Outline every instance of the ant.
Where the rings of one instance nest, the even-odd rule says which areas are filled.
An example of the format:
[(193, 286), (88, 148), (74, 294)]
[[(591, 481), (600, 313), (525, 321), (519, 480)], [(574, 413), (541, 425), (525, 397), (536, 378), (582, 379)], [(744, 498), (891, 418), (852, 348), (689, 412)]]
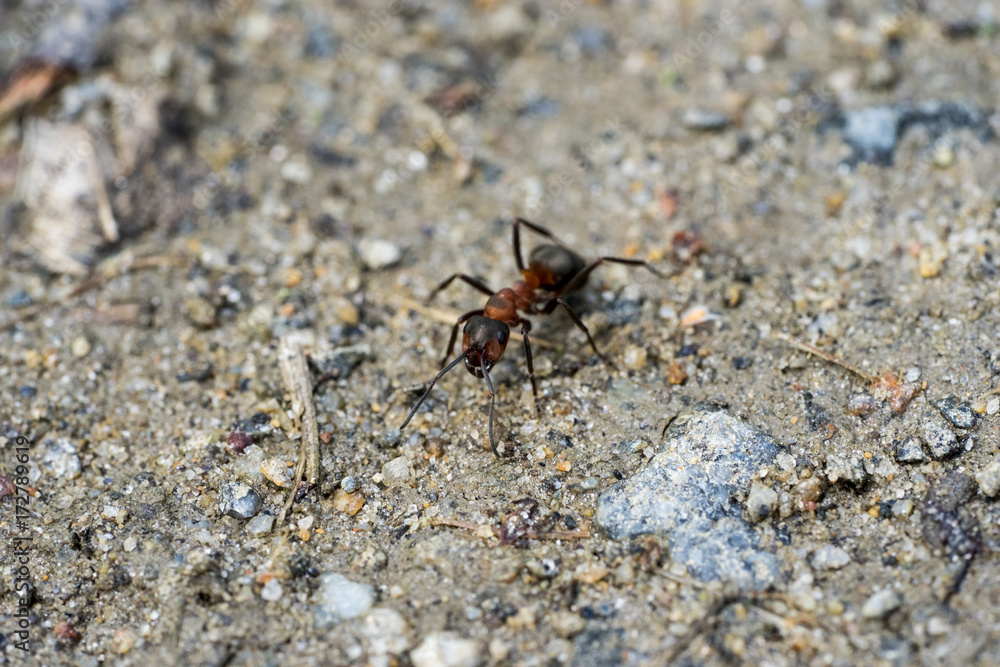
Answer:
[[(578, 254), (567, 248), (546, 229), (518, 216), (513, 222), (513, 250), (515, 262), (523, 278), (511, 286), (495, 291), (474, 277), (455, 272), (433, 290), (428, 302), (457, 278), (490, 297), (484, 307), (461, 315), (453, 327), (447, 349), (441, 364), (442, 368), (413, 407), (399, 430), (406, 427), (439, 379), (463, 360), (470, 373), (485, 380), (490, 396), (489, 431), (490, 445), (494, 456), (499, 458), (493, 429), (496, 394), (490, 371), (503, 355), (510, 335), (510, 327), (520, 325), (529, 378), (531, 382), (536, 412), (538, 408), (538, 396), (529, 337), (532, 322), (518, 314), (537, 315), (551, 314), (557, 307), (562, 307), (577, 327), (582, 330), (595, 354), (608, 366), (612, 364), (598, 349), (587, 327), (562, 297), (584, 286), (591, 272), (603, 263), (608, 262), (644, 267), (659, 277), (666, 277), (646, 261), (605, 256), (588, 263)], [(526, 269), (521, 250), (520, 233), (522, 225), (552, 242), (532, 249)], [(462, 354), (449, 363), (459, 328), (463, 324)]]

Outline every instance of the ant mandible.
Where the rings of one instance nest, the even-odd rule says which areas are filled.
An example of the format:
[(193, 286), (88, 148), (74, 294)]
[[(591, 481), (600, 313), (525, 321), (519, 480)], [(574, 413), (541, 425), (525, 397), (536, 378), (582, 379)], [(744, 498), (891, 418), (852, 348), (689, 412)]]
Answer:
[[(525, 354), (536, 410), (538, 397), (529, 338), (532, 322), (518, 314), (548, 315), (561, 306), (576, 326), (582, 330), (595, 354), (610, 366), (609, 361), (598, 349), (587, 327), (561, 296), (583, 287), (593, 269), (606, 262), (645, 267), (660, 278), (666, 277), (646, 261), (605, 256), (588, 263), (576, 253), (562, 245), (548, 230), (522, 218), (515, 218), (513, 225), (513, 246), (514, 258), (523, 279), (498, 291), (463, 273), (454, 273), (434, 289), (427, 301), (458, 279), (489, 296), (485, 307), (462, 314), (453, 327), (446, 353), (441, 363), (442, 368), (410, 411), (400, 430), (406, 427), (439, 379), (463, 360), (470, 373), (485, 380), (490, 396), (489, 431), (490, 445), (494, 456), (499, 458), (493, 429), (496, 394), (490, 371), (503, 355), (509, 338), (510, 327), (520, 325)], [(520, 229), (522, 225), (553, 242), (535, 247), (529, 255), (527, 269), (523, 260), (520, 242)], [(449, 363), (459, 328), (464, 322), (462, 354)]]

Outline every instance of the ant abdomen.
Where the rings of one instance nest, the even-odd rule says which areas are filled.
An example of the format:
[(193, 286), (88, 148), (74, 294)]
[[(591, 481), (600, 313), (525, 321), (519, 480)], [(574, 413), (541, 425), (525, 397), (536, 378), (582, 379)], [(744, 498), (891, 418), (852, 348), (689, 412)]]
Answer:
[[(554, 245), (542, 245), (533, 249), (529, 256), (529, 271), (540, 279), (540, 283), (538, 287), (546, 291), (557, 291), (568, 283), (572, 278), (580, 273), (587, 265), (584, 259), (569, 249)], [(585, 278), (580, 283), (580, 287), (586, 282)]]

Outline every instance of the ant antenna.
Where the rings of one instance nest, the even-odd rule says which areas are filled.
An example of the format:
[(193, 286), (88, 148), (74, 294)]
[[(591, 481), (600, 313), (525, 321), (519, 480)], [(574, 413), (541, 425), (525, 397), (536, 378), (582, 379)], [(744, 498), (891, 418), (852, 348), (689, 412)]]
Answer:
[(496, 393), (487, 368), (484, 364), (482, 368), (487, 387), (491, 397), (490, 405), (489, 424), (489, 436), (491, 449), (495, 457), (500, 458), (495, 444), (493, 423), (494, 425), (494, 413)]
[[(460, 362), (464, 360), (468, 354), (467, 350), (441, 370), (430, 383), (424, 393), (416, 403), (403, 423), (399, 428), (401, 430), (405, 428), (429, 394), (432, 389), (440, 378), (448, 372)], [(493, 390), (488, 380), (488, 386)], [(491, 429), (492, 427), (492, 412), (491, 414)]]

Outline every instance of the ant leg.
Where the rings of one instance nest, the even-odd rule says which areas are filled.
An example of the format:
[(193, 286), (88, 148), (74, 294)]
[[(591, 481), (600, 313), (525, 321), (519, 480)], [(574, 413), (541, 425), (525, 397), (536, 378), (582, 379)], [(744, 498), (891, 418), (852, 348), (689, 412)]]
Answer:
[(454, 273), (435, 288), (430, 294), (427, 299), (428, 304), (441, 291), (447, 287), (452, 282), (456, 279), (461, 280), (474, 288), (487, 295), (491, 296), (496, 292), (482, 282), (463, 273)]
[(453, 326), (447, 349), (441, 363), (442, 369), (448, 362), (448, 361), (452, 354), (457, 337), (458, 332), (461, 325), (474, 316), (484, 315), (484, 310), (482, 309), (472, 311), (468, 312), (459, 317), (459, 318)]
[(590, 345), (597, 356), (607, 365), (612, 367), (614, 366), (607, 357), (600, 352), (595, 343), (587, 327), (575, 312), (564, 299), (557, 297), (550, 301), (541, 311), (545, 314), (549, 314), (554, 311), (557, 306), (561, 306), (565, 310), (576, 326), (584, 332)]
[(574, 276), (560, 289), (553, 294), (556, 296), (571, 292), (579, 287), (584, 283), (591, 272), (605, 262), (616, 263), (633, 266), (640, 266), (644, 267), (657, 276), (661, 278), (668, 277), (662, 273), (650, 264), (642, 260), (638, 260), (613, 257), (600, 257), (592, 262)]
[(535, 379), (531, 349), (529, 341), (529, 333), (531, 329), (531, 324), (529, 320), (521, 318), (522, 327), (521, 332), (524, 343), (524, 348), (529, 376), (532, 387), (534, 403), (536, 412), (541, 412), (538, 403), (538, 397), (536, 379)]
[(523, 271), (525, 267), (523, 260), (520, 242), (520, 225), (523, 225), (540, 235), (548, 239), (559, 246), (563, 245), (550, 231), (523, 218), (517, 216), (513, 223), (513, 245), (516, 264), (519, 271)]

